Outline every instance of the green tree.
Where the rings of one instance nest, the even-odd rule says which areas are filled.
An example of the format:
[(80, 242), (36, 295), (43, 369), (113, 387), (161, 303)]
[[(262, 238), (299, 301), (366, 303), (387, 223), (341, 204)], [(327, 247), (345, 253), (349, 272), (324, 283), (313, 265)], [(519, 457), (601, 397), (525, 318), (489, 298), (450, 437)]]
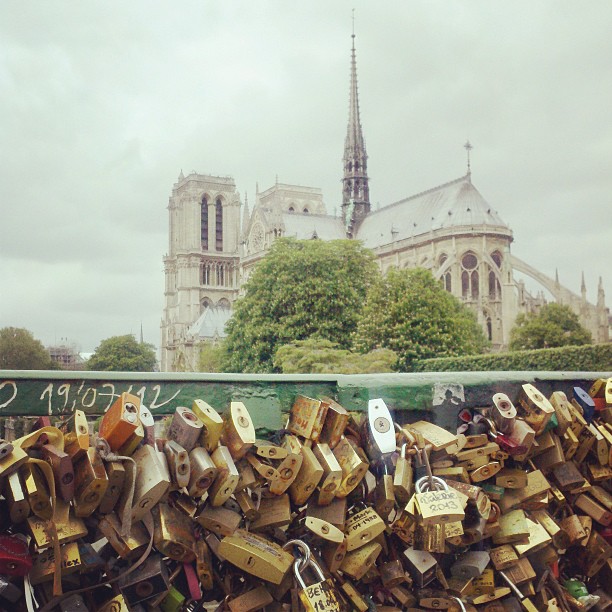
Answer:
[(58, 369), (51, 359), (49, 354), (41, 342), (33, 337), (31, 332), (24, 328), (7, 327), (0, 329), (0, 369), (12, 369), (19, 370), (30, 369), (35, 370)]
[(348, 349), (358, 321), (360, 309), (369, 287), (378, 272), (372, 253), (356, 241), (344, 240), (333, 241), (280, 239), (275, 242), (270, 251), (257, 266), (245, 286), (246, 296), (236, 302), (234, 313), (227, 326), (225, 371), (238, 372), (268, 372), (279, 371), (272, 361), (278, 346), (313, 337), (330, 340), (341, 348)]
[(569, 306), (551, 303), (543, 306), (538, 313), (519, 314), (510, 335), (510, 350), (526, 350), (544, 348), (551, 348), (572, 345), (583, 345), (592, 343), (591, 333), (581, 325), (578, 317)]
[(222, 372), (225, 353), (223, 342), (216, 344), (208, 342), (204, 342), (199, 346), (198, 367), (198, 371), (211, 373)]
[(102, 341), (88, 361), (87, 366), (88, 370), (105, 371), (124, 371), (141, 372), (154, 371), (157, 362), (154, 347), (147, 343), (138, 343), (132, 334), (120, 336), (113, 336)]
[(376, 349), (366, 354), (362, 354), (339, 348), (337, 344), (326, 340), (312, 338), (281, 346), (277, 349), (273, 364), (285, 374), (296, 373), (327, 373), (348, 374), (392, 372), (398, 357), (393, 351), (386, 349)]
[(423, 269), (399, 270), (393, 268), (370, 289), (354, 339), (354, 348), (363, 353), (380, 347), (390, 349), (398, 355), (397, 370), (410, 372), (412, 361), (439, 356), (458, 356), (483, 352), (489, 344), (472, 311), (444, 289), (428, 270)]

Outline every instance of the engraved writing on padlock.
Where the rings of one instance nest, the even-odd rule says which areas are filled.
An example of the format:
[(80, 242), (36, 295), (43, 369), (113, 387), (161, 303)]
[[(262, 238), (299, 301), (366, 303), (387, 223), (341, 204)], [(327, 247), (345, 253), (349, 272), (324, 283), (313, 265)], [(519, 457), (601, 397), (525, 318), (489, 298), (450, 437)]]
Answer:
[(427, 487), (428, 477), (423, 477), (416, 482), (415, 487), (416, 492), (415, 496), (415, 500), (418, 506), (419, 521), (423, 524), (427, 524), (439, 522), (451, 522), (464, 519), (465, 513), (454, 490), (449, 488), (444, 481), (436, 477), (433, 477), (434, 482), (441, 490), (432, 490), (428, 491), (424, 490)]
[(329, 407), (328, 403), (301, 395), (298, 395), (295, 400), (290, 413), (288, 426), (288, 430), (292, 433), (307, 439), (317, 442), (324, 426), (325, 418)]
[[(311, 557), (306, 563), (302, 564), (302, 559), (296, 559), (293, 565), (294, 574), (298, 583), (298, 592), (300, 600), (307, 612), (340, 611), (341, 607), (334, 589), (331, 583), (325, 579), (324, 575), (317, 563)], [(316, 583), (307, 586), (304, 581), (303, 572), (311, 568), (316, 575)]]
[(349, 552), (367, 544), (385, 530), (386, 524), (373, 508), (367, 507), (351, 516), (346, 522), (345, 527), (345, 531), (347, 542), (347, 549)]

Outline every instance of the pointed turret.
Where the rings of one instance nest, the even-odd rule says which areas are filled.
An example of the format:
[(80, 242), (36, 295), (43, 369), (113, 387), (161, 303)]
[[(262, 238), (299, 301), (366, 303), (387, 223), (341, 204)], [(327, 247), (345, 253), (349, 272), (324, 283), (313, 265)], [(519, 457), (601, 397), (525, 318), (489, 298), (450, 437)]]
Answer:
[(598, 293), (597, 306), (600, 307), (605, 307), (605, 295), (602, 277), (600, 275), (598, 285)]
[(345, 141), (343, 163), (343, 193), (342, 206), (343, 218), (348, 238), (352, 237), (359, 223), (370, 211), (369, 187), (367, 171), (367, 154), (360, 120), (358, 94), (355, 43), (355, 35), (353, 31), (352, 38), (350, 90), (348, 127)]
[(250, 219), (250, 216), (248, 202), (248, 196), (245, 191), (245, 199), (243, 211), (242, 224), (242, 235), (245, 239)]
[(584, 274), (584, 271), (582, 271), (581, 285), (581, 289), (582, 299), (584, 303), (586, 300), (586, 286)]

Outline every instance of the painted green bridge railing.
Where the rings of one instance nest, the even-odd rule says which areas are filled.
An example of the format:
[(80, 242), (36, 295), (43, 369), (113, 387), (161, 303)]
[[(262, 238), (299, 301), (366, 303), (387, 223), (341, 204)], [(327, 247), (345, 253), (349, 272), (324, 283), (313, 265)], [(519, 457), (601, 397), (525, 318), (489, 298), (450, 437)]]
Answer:
[(445, 427), (454, 427), (458, 409), (490, 405), (492, 395), (501, 391), (514, 400), (521, 385), (527, 382), (534, 383), (547, 397), (555, 390), (570, 392), (572, 387), (578, 385), (587, 390), (593, 380), (612, 376), (611, 372), (468, 372), (358, 375), (295, 375), (164, 373), (73, 372), (59, 371), (16, 371), (0, 370), (0, 417), (17, 416), (66, 415), (78, 408), (93, 416), (103, 414), (122, 392), (133, 392), (157, 416), (171, 413), (180, 405), (188, 406), (199, 397), (221, 412), (230, 401), (244, 401), (258, 429), (276, 430), (284, 425), (284, 414), (289, 410), (297, 393), (313, 397), (330, 396), (350, 411), (365, 410), (369, 399), (382, 397), (399, 422), (424, 418)]

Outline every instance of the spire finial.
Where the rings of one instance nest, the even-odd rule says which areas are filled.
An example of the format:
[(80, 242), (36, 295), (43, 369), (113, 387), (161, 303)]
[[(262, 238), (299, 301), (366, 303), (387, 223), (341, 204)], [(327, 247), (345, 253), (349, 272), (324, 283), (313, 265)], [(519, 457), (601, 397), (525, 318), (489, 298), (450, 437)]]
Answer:
[(352, 37), (354, 40), (355, 36), (355, 10), (353, 7), (352, 12)]
[(473, 147), (468, 139), (464, 145), (465, 150), (466, 148), (467, 156), (467, 175), (471, 175), (471, 151)]

